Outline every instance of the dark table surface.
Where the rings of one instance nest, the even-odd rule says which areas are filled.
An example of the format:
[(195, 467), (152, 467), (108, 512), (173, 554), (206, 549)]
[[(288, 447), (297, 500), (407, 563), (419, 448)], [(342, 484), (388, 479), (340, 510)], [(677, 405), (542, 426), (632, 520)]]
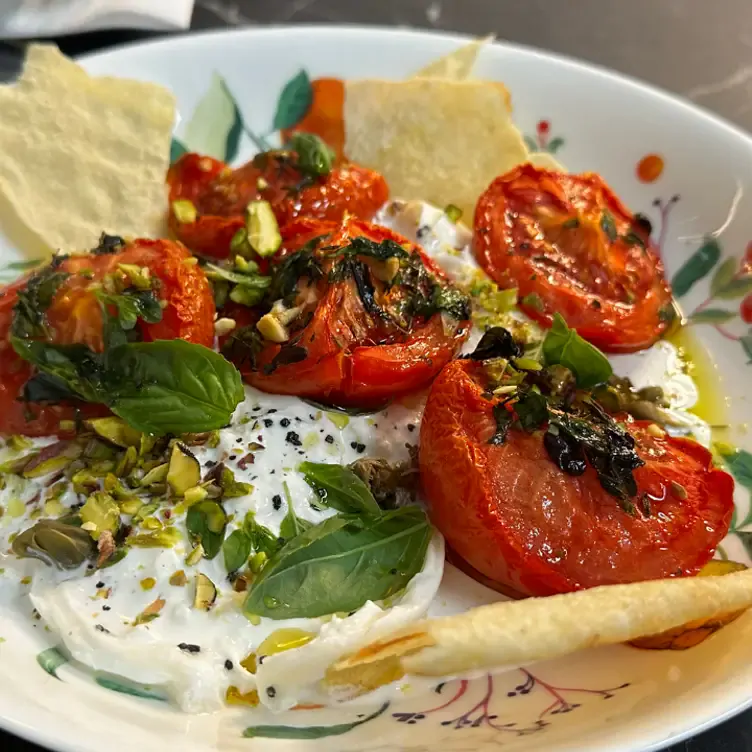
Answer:
[[(293, 23), (361, 23), (456, 31), (477, 35), (493, 33), (499, 38), (526, 44), (588, 60), (640, 78), (681, 95), (752, 132), (752, 0), (540, 0), (236, 0), (197, 0), (192, 23), (193, 30), (236, 26)], [(752, 709), (710, 731), (669, 748), (668, 752), (752, 752)], [(74, 55), (153, 36), (145, 32), (119, 31), (73, 36), (56, 40), (66, 54)], [(23, 43), (0, 44), (0, 79), (12, 76), (21, 62)], [(0, 732), (0, 750), (7, 752), (43, 752), (40, 748)]]

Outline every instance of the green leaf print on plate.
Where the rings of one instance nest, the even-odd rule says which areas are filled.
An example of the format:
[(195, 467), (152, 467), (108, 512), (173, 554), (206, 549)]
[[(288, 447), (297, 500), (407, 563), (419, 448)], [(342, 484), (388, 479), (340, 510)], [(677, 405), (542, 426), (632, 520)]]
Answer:
[(38, 653), (36, 657), (38, 664), (50, 675), (58, 679), (57, 673), (57, 669), (70, 661), (57, 647), (52, 647)]
[(294, 126), (305, 116), (311, 105), (313, 98), (313, 93), (311, 81), (306, 71), (301, 69), (296, 75), (285, 84), (279, 96), (273, 123), (273, 130), (283, 130)]
[(242, 737), (249, 738), (261, 737), (268, 738), (305, 740), (317, 739), (344, 734), (359, 726), (368, 722), (382, 715), (389, 708), (389, 703), (385, 703), (375, 712), (356, 721), (328, 726), (319, 726), (299, 727), (279, 725), (252, 726), (245, 729)]
[(705, 323), (718, 324), (725, 323), (737, 317), (735, 312), (721, 309), (704, 309), (693, 314), (689, 317), (692, 323)]
[(687, 294), (694, 285), (708, 274), (719, 260), (721, 255), (721, 248), (715, 239), (709, 238), (684, 264), (674, 276), (671, 283), (675, 297), (681, 297)]
[(166, 696), (148, 686), (135, 683), (120, 677), (116, 677), (106, 674), (97, 674), (94, 679), (98, 685), (106, 689), (128, 695), (145, 699), (155, 700), (164, 702), (167, 700)]

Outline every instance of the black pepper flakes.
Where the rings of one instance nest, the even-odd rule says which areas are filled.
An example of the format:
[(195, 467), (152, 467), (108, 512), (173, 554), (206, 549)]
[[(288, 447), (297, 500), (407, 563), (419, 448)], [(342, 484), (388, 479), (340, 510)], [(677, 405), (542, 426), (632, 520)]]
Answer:
[(111, 609), (111, 607), (110, 606), (105, 604), (105, 605), (102, 606), (102, 610), (105, 611), (110, 611)]
[(333, 444), (335, 440), (333, 436), (334, 435), (328, 434), (325, 438), (325, 442), (329, 444)]
[(178, 648), (182, 651), (192, 654), (199, 653), (201, 649), (199, 645), (183, 643), (178, 644)]
[(288, 427), (289, 426), (291, 422), (289, 418), (284, 418), (280, 420), (280, 426), (284, 428)]
[(272, 424), (274, 423), (272, 419), (267, 418), (263, 420), (264, 425), (268, 428), (274, 425)]
[(228, 459), (231, 461), (233, 461), (237, 459), (237, 455), (236, 455), (232, 454), (234, 455), (230, 455)]
[(269, 685), (266, 689), (267, 696), (273, 699), (276, 695), (276, 691), (274, 687)]
[(272, 502), (274, 510), (277, 511), (281, 508), (282, 502), (281, 495), (277, 494), (275, 494), (272, 498)]
[(407, 427), (408, 431), (412, 432), (415, 431), (416, 427), (415, 424), (409, 423), (411, 424), (407, 424)]
[(205, 461), (204, 466), (206, 468), (211, 468), (215, 466), (216, 462), (212, 460), (209, 460)]
[(100, 580), (95, 585), (96, 588), (99, 589), (105, 587), (105, 582)]
[(270, 408), (267, 412), (267, 414), (272, 414), (278, 412), (278, 409), (274, 408)]
[(366, 448), (365, 444), (358, 442), (353, 441), (350, 445), (352, 449), (356, 450), (359, 454), (364, 452)]
[(232, 661), (230, 659), (226, 659), (224, 663), (224, 668), (229, 671), (233, 670), (234, 666)]
[(286, 441), (292, 445), (298, 447), (302, 446), (302, 441), (301, 441), (298, 433), (294, 431), (289, 431), (286, 435)]
[(107, 628), (100, 624), (96, 624), (95, 627), (96, 630), (103, 633), (110, 634), (110, 632)]

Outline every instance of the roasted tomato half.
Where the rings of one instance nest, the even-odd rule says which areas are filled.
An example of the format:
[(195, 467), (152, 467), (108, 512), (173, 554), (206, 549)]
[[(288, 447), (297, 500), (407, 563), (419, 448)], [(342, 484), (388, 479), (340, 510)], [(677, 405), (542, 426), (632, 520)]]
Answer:
[[(43, 405), (20, 401), (26, 383), (33, 374), (33, 367), (17, 355), (10, 342), (10, 330), (19, 293), (27, 289), (31, 280), (41, 274), (60, 273), (67, 276), (54, 289), (54, 295), (44, 311), (37, 312), (44, 318), (50, 341), (56, 344), (83, 344), (100, 353), (104, 347), (102, 307), (95, 291), (102, 295), (107, 287), (114, 297), (119, 292), (110, 285), (114, 282), (124, 289), (134, 290), (131, 275), (144, 291), (152, 290), (161, 312), (152, 316), (153, 324), (138, 318), (134, 328), (142, 341), (177, 338), (212, 347), (214, 334), (214, 302), (206, 276), (183, 245), (165, 240), (138, 240), (125, 244), (120, 239), (109, 237), (91, 254), (77, 255), (55, 260), (54, 267), (30, 274), (0, 291), (0, 433), (35, 436), (60, 433), (60, 421), (105, 414), (106, 408), (88, 403)], [(114, 315), (118, 313), (113, 297), (105, 298), (108, 311)]]
[(537, 322), (549, 327), (556, 311), (582, 336), (607, 352), (630, 352), (649, 347), (664, 333), (673, 317), (671, 291), (665, 279), (663, 266), (649, 237), (649, 226), (644, 219), (632, 215), (597, 174), (570, 175), (549, 171), (525, 164), (496, 179), (479, 199), (474, 218), (474, 252), (479, 263), (495, 282), (505, 288), (517, 287), (522, 309)]
[(498, 440), (499, 411), (507, 409), (502, 398), (490, 396), (482, 364), (469, 360), (456, 360), (444, 367), (431, 388), (422, 422), (419, 458), (422, 485), (430, 506), (431, 519), (460, 557), (497, 589), (514, 596), (543, 596), (603, 585), (696, 574), (711, 557), (718, 543), (727, 533), (733, 509), (733, 480), (728, 474), (713, 467), (710, 453), (694, 441), (668, 437), (652, 423), (622, 418), (642, 465), (632, 471), (637, 490), (627, 508), (608, 492), (593, 466), (582, 464), (573, 475), (565, 472), (551, 459), (543, 430), (527, 431), (511, 426), (502, 442)]
[[(167, 180), (169, 186), (171, 206), (169, 221), (172, 232), (195, 253), (216, 258), (227, 258), (230, 254), (230, 244), (237, 231), (245, 227), (245, 209), (251, 201), (262, 200), (270, 202), (280, 227), (299, 216), (339, 221), (346, 213), (368, 221), (388, 198), (388, 187), (380, 173), (349, 163), (335, 164), (325, 176), (310, 176), (298, 169), (295, 152), (267, 152), (259, 155), (235, 171), (223, 162), (193, 153), (184, 154), (169, 170)], [(179, 220), (172, 207), (175, 200), (189, 200), (195, 208), (195, 217), (190, 215)]]
[(236, 329), (225, 342), (223, 352), (238, 366), (247, 382), (263, 391), (301, 396), (335, 405), (373, 407), (427, 385), (457, 351), (468, 334), (469, 300), (449, 284), (440, 269), (415, 245), (386, 228), (350, 218), (340, 223), (306, 219), (289, 224), (283, 231), (283, 246), (275, 261), (265, 311), (253, 314), (231, 313), (247, 326)]

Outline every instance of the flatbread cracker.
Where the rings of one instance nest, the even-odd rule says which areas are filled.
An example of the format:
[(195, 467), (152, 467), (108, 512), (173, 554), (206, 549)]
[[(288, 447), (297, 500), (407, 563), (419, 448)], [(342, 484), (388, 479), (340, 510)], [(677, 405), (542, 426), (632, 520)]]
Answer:
[(424, 620), (369, 645), (332, 665), (327, 672), (326, 681), (329, 687), (348, 686), (365, 692), (407, 674), (427, 676), (453, 676), (479, 670), (498, 670), (505, 667), (517, 667), (567, 654), (586, 648), (625, 642), (647, 635), (657, 634), (695, 620), (710, 618), (749, 608), (752, 604), (752, 569), (722, 576), (671, 579), (602, 587), (556, 596), (498, 603), (474, 609), (460, 615)]
[(111, 234), (157, 237), (163, 233), (166, 210), (165, 174), (169, 164), (169, 150), (176, 100), (168, 90), (153, 84), (109, 78), (94, 79), (50, 45), (32, 45), (19, 83), (0, 87), (0, 153), (0, 218), (4, 225), (24, 225), (35, 239), (35, 256), (39, 249), (73, 251), (93, 248), (103, 230)]
[(472, 216), (477, 199), (493, 179), (527, 160), (528, 153), (521, 135), (511, 119), (508, 92), (502, 84), (483, 81), (452, 81), (429, 78), (418, 78), (405, 81), (360, 80), (346, 83), (344, 111), (345, 133), (345, 154), (353, 161), (381, 172), (387, 180), (392, 195), (404, 199), (421, 199), (442, 207), (451, 203), (459, 207), (466, 216)]
[(458, 81), (464, 80), (470, 77), (478, 56), (483, 47), (493, 41), (494, 34), (482, 38), (476, 39), (452, 52), (433, 61), (413, 74), (412, 78), (440, 78)]

